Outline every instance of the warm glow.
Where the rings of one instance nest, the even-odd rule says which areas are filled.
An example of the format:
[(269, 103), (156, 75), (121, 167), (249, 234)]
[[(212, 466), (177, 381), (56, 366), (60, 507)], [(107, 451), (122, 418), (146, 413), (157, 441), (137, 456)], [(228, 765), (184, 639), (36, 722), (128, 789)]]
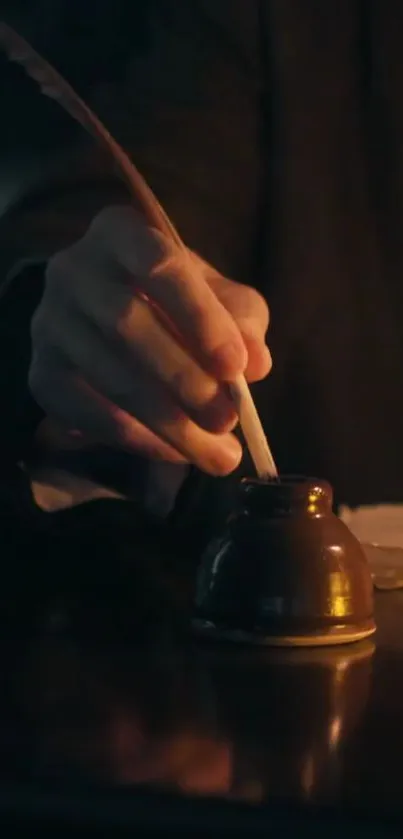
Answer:
[(340, 716), (336, 716), (332, 721), (329, 732), (329, 744), (332, 748), (336, 748), (339, 742), (342, 728), (342, 720)]
[(350, 582), (347, 576), (342, 572), (337, 571), (330, 574), (329, 577), (329, 599), (328, 603), (329, 615), (336, 617), (343, 617), (349, 615), (351, 612), (351, 591)]

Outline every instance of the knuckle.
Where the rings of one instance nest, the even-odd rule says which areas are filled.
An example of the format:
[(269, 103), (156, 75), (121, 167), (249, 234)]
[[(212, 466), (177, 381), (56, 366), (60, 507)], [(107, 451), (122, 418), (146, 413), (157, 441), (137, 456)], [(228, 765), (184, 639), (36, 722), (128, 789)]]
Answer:
[(270, 312), (268, 304), (262, 295), (254, 289), (244, 286), (242, 293), (242, 305), (237, 319), (241, 326), (243, 331), (247, 331), (253, 334), (258, 333), (259, 335), (267, 333), (270, 321)]
[(170, 386), (181, 403), (188, 404), (191, 402), (195, 402), (195, 397), (198, 402), (202, 398), (195, 385), (193, 379), (186, 368), (176, 370), (171, 377)]
[(249, 296), (250, 311), (254, 313), (255, 317), (264, 322), (269, 322), (269, 308), (267, 303), (264, 297), (254, 288), (246, 287), (246, 291)]
[(269, 325), (269, 319), (270, 315), (268, 305), (264, 297), (254, 288), (244, 284), (238, 283), (223, 277), (219, 277), (211, 284), (222, 304), (233, 317), (236, 323), (244, 325), (248, 322), (254, 330), (257, 327), (260, 331), (266, 331)]
[(96, 240), (106, 250), (115, 250), (119, 243), (126, 242), (131, 242), (139, 228), (145, 228), (145, 223), (141, 216), (134, 208), (127, 205), (112, 205), (104, 208), (95, 216), (84, 238), (88, 241)]
[(172, 375), (170, 379), (170, 388), (174, 393), (176, 398), (183, 406), (187, 406), (191, 410), (202, 411), (207, 408), (216, 399), (218, 392), (218, 386), (216, 382), (201, 370), (195, 370), (193, 364), (189, 364), (181, 369), (177, 369)]
[(164, 233), (153, 227), (147, 227), (147, 236), (155, 258), (157, 269), (164, 270), (168, 272), (174, 273), (183, 267), (183, 254), (172, 240), (169, 239)]
[(163, 284), (170, 286), (178, 284), (183, 273), (183, 267), (177, 254), (173, 253), (168, 244), (165, 247), (164, 243), (154, 240), (150, 242), (151, 248), (149, 255), (147, 273), (152, 282), (158, 281), (159, 285)]
[(174, 247), (166, 237), (156, 229), (149, 226), (145, 220), (132, 206), (110, 206), (105, 208), (95, 217), (85, 237), (85, 246), (87, 250), (97, 248), (97, 261), (101, 252), (107, 254), (131, 274), (140, 275), (144, 277), (150, 277), (155, 270), (155, 275), (162, 273), (169, 265)]

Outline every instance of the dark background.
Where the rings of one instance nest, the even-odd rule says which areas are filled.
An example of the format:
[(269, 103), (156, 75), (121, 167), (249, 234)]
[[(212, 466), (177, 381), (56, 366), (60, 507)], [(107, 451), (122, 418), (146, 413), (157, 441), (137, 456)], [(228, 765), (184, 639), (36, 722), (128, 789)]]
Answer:
[[(25, 77), (23, 70), (0, 54), (0, 242), (1, 238), (1, 223), (6, 213), (37, 183), (43, 179), (58, 151), (70, 142), (75, 129), (71, 121), (57, 107), (54, 103), (39, 94), (35, 84)], [(52, 45), (51, 31), (57, 31), (62, 24), (61, 3), (42, 0), (38, 3), (20, 0), (16, 3), (0, 3), (0, 19), (14, 26), (39, 49), (52, 57), (61, 52), (59, 39)], [(4, 278), (4, 269), (0, 279)]]

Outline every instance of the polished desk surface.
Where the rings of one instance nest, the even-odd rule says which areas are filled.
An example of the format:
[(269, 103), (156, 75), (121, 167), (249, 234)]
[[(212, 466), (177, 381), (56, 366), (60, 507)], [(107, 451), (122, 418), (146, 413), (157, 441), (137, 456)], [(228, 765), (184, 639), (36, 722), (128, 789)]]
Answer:
[(126, 799), (140, 790), (156, 789), (170, 796), (195, 797), (200, 801), (222, 800), (247, 804), (251, 811), (269, 803), (287, 802), (310, 809), (319, 806), (339, 814), (350, 811), (368, 819), (403, 821), (403, 590), (376, 594), (377, 633), (373, 642), (319, 650), (279, 651), (199, 643), (189, 634), (186, 599), (160, 580), (156, 570), (135, 559), (130, 570), (117, 573), (114, 558), (99, 585), (89, 585), (97, 564), (84, 579), (73, 571), (68, 582), (41, 601), (43, 579), (37, 576), (37, 591), (27, 575), (32, 601), (42, 605), (26, 618), (27, 591), (21, 601), (10, 596), (11, 608), (1, 637), (2, 674), (0, 706), (0, 809), (22, 789), (29, 792), (31, 802), (46, 789), (64, 793), (99, 788), (104, 793), (124, 789)]

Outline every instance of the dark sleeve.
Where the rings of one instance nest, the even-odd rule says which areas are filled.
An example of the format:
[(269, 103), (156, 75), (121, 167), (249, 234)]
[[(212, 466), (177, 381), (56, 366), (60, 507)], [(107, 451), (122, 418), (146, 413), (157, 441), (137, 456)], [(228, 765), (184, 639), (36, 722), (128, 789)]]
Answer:
[(42, 294), (44, 281), (44, 267), (39, 265), (29, 267), (17, 274), (13, 280), (4, 287), (0, 296), (0, 389), (1, 397), (0, 428), (0, 472), (3, 472), (22, 458), (30, 444), (32, 436), (44, 414), (30, 395), (27, 386), (27, 380), (31, 354), (30, 322), (34, 311), (39, 303)]

